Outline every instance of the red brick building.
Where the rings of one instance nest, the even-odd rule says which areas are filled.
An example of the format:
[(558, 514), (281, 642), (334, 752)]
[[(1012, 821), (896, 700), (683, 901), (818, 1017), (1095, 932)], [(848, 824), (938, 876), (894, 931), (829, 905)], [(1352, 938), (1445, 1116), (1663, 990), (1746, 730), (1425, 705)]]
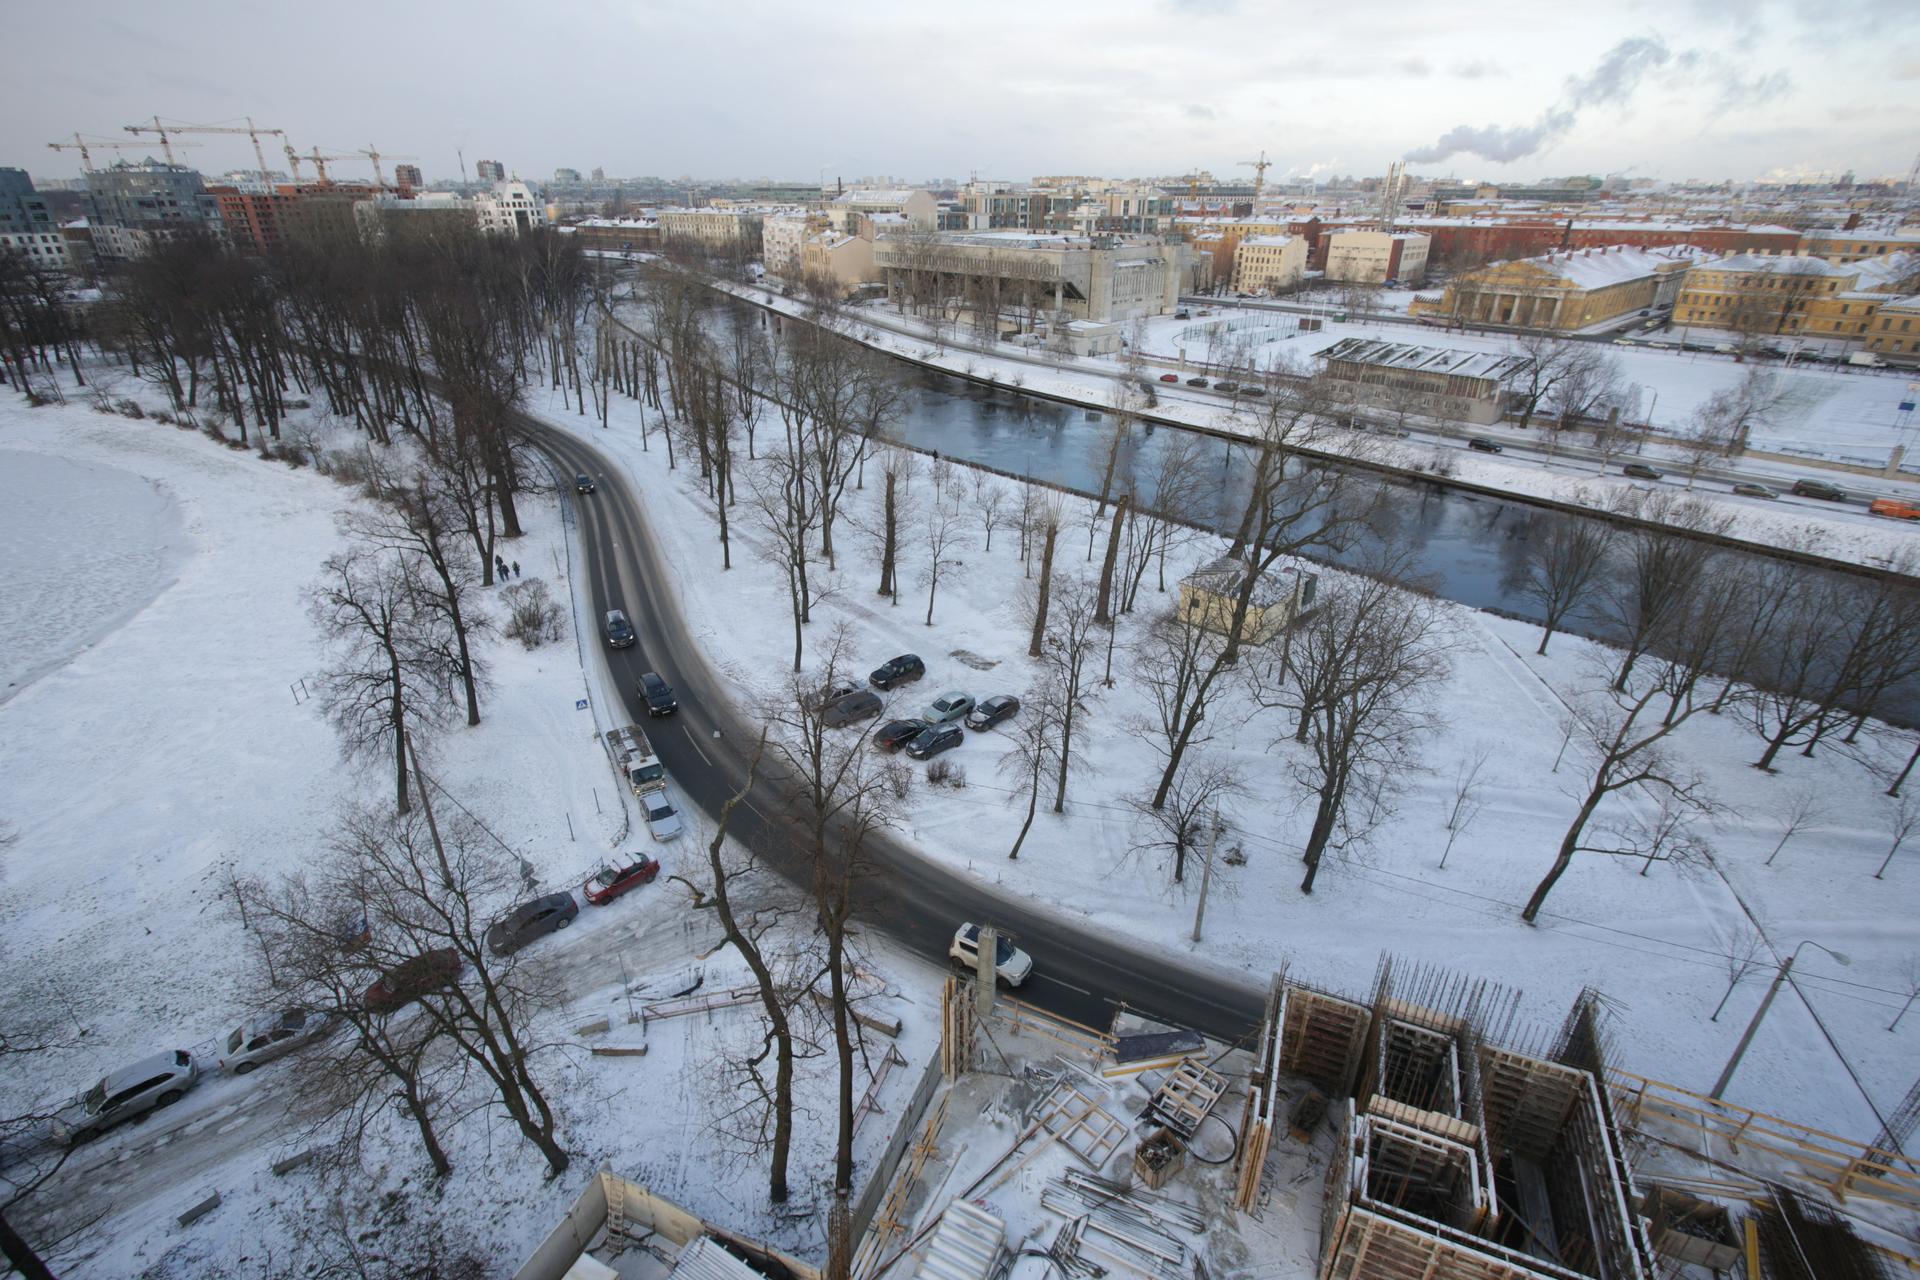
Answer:
[[(1718, 254), (1792, 255), (1798, 251), (1802, 233), (1791, 228), (1768, 225), (1732, 226), (1669, 221), (1597, 219), (1549, 219), (1536, 216), (1507, 218), (1402, 218), (1395, 222), (1395, 230), (1420, 232), (1430, 237), (1430, 262), (1457, 269), (1540, 256), (1550, 252), (1623, 245), (1647, 249), (1693, 244)], [(1314, 242), (1310, 266), (1324, 270), (1326, 231), (1378, 228), (1377, 219), (1351, 219), (1325, 225)]]

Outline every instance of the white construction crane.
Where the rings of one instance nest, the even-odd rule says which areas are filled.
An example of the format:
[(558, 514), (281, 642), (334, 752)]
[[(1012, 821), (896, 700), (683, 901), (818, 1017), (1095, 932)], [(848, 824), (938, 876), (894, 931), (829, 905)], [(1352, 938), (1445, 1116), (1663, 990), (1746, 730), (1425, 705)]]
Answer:
[[(371, 161), (377, 185), (384, 187), (386, 183), (380, 163), (383, 155), (370, 143), (368, 148), (357, 153), (367, 156)], [(417, 157), (409, 155), (390, 156), (385, 158), (401, 161), (415, 161)]]
[(1252, 199), (1256, 207), (1264, 185), (1264, 175), (1266, 171), (1273, 163), (1268, 160), (1264, 148), (1256, 161), (1239, 162), (1241, 167), (1251, 167), (1255, 169), (1256, 175)]
[(164, 148), (169, 145), (169, 135), (190, 134), (242, 134), (250, 136), (263, 182), (267, 173), (260, 135), (278, 136), (285, 140), (284, 130), (255, 126), (250, 117), (244, 118), (244, 125), (197, 125), (179, 122), (166, 122), (155, 116), (151, 124), (123, 126), (125, 131), (136, 134), (157, 133), (160, 137)]
[[(71, 140), (45, 144), (51, 149), (58, 151), (77, 150), (81, 156), (83, 171), (93, 171), (90, 149), (111, 150), (144, 150), (148, 144), (140, 142), (121, 142), (108, 139), (86, 138), (76, 132)], [(200, 144), (182, 143), (182, 147), (196, 146)], [(169, 151), (169, 164), (172, 156)]]

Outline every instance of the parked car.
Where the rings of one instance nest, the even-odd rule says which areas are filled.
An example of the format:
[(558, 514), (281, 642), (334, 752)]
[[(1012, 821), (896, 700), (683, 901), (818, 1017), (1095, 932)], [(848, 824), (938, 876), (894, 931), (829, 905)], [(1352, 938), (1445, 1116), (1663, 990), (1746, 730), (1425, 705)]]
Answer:
[(579, 912), (579, 905), (570, 892), (560, 892), (545, 895), (522, 904), (487, 928), (485, 939), (488, 949), (496, 955), (509, 954), (550, 933), (568, 927)]
[(248, 1074), (261, 1065), (303, 1046), (324, 1035), (333, 1028), (331, 1018), (326, 1013), (294, 1007), (235, 1029), (227, 1038), (226, 1053), (218, 1065), (236, 1075)]
[(1503, 452), (1504, 446), (1490, 438), (1482, 436), (1474, 436), (1467, 441), (1468, 448), (1475, 451), (1498, 454)]
[(629, 620), (622, 610), (614, 609), (608, 611), (605, 617), (605, 630), (608, 643), (612, 648), (619, 649), (633, 646), (636, 641), (636, 634)]
[(900, 684), (920, 680), (925, 674), (925, 668), (921, 659), (915, 654), (903, 654), (889, 660), (870, 674), (869, 681), (876, 688), (889, 690)]
[(638, 691), (646, 705), (649, 717), (657, 717), (671, 714), (677, 710), (677, 700), (671, 686), (657, 673), (647, 672), (639, 678)]
[(682, 821), (665, 791), (650, 791), (640, 797), (646, 823), (654, 840), (664, 842), (678, 837), (685, 831)]
[[(996, 935), (995, 968), (998, 979), (1013, 987), (1021, 986), (1031, 974), (1033, 966), (1032, 958), (1003, 936)], [(976, 969), (978, 963), (980, 926), (967, 922), (958, 929), (950, 945), (949, 956), (953, 962), (971, 971)]]
[(1905, 520), (1920, 520), (1920, 506), (1908, 501), (1888, 498), (1872, 499), (1868, 511), (1873, 515)]
[(1753, 482), (1741, 482), (1733, 485), (1731, 490), (1735, 495), (1749, 496), (1770, 499), (1777, 499), (1779, 495), (1778, 491), (1766, 485)]
[(931, 703), (921, 717), (931, 726), (961, 719), (974, 709), (975, 700), (965, 692), (951, 691), (943, 694)]
[(896, 751), (904, 747), (928, 727), (925, 721), (917, 718), (892, 720), (873, 732), (872, 741), (875, 746), (886, 752)]
[(653, 882), (660, 870), (659, 861), (640, 855), (631, 855), (635, 860), (628, 863), (611, 863), (592, 876), (582, 887), (582, 893), (590, 905), (603, 906), (635, 888)]
[(916, 759), (928, 759), (960, 744), (964, 738), (964, 731), (958, 723), (930, 725), (908, 743), (905, 749), (907, 755)]
[(395, 965), (370, 986), (364, 995), (364, 1004), (369, 1011), (380, 1014), (392, 1013), (433, 990), (451, 986), (457, 982), (461, 968), (460, 955), (454, 948), (441, 948), (428, 951)]
[(1796, 481), (1792, 486), (1791, 492), (1796, 495), (1831, 501), (1843, 502), (1848, 499), (1845, 491), (1827, 481), (1805, 479)]
[(1660, 480), (1664, 474), (1661, 470), (1650, 465), (1642, 463), (1627, 463), (1622, 468), (1623, 474), (1631, 477), (1652, 480)]
[(57, 1111), (52, 1118), (51, 1126), (55, 1139), (73, 1146), (91, 1139), (117, 1124), (178, 1101), (198, 1081), (199, 1069), (188, 1050), (158, 1053), (106, 1076)]
[(1179, 380), (1178, 375), (1174, 373), (1168, 373), (1160, 376), (1160, 381), (1164, 383), (1177, 383)]
[(1240, 388), (1236, 383), (1223, 381), (1215, 383), (1213, 389), (1220, 392), (1230, 394), (1238, 392)]
[(1192, 387), (1204, 389), (1209, 387), (1210, 384), (1208, 379), (1204, 377), (1194, 377), (1187, 380), (1186, 385)]
[(989, 729), (1009, 718), (1019, 710), (1020, 704), (1016, 696), (1003, 694), (992, 696), (978, 703), (967, 716), (965, 722), (968, 728), (980, 731)]
[(1250, 384), (1240, 388), (1240, 393), (1247, 396), (1256, 397), (1260, 397), (1266, 395), (1266, 388), (1258, 384)]
[(877, 716), (883, 708), (882, 698), (868, 690), (858, 690), (836, 700), (821, 712), (821, 723), (827, 727), (841, 727)]
[(575, 482), (576, 493), (583, 494), (591, 494), (596, 492), (596, 485), (590, 476), (584, 474), (576, 475)]
[(804, 708), (809, 711), (820, 711), (847, 696), (860, 690), (861, 686), (849, 680), (840, 679), (831, 682), (824, 687), (804, 695), (801, 701)]

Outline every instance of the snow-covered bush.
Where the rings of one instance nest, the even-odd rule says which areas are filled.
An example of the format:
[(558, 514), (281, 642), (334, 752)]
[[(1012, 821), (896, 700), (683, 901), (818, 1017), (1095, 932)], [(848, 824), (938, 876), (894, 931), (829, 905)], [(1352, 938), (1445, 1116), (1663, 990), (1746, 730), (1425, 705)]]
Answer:
[(544, 580), (537, 579), (517, 580), (505, 588), (502, 595), (508, 609), (508, 617), (504, 630), (508, 637), (519, 641), (526, 649), (531, 650), (560, 639), (564, 633), (565, 611), (552, 599)]

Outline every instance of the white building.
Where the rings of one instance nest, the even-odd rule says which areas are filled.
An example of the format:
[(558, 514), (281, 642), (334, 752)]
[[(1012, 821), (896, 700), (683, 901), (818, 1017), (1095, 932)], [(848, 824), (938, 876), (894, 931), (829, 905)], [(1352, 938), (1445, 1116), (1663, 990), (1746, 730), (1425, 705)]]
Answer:
[(802, 247), (810, 232), (822, 223), (818, 216), (800, 212), (783, 212), (765, 218), (762, 223), (762, 263), (769, 274), (785, 279), (796, 279), (801, 269)]
[(917, 189), (890, 188), (880, 189), (849, 190), (835, 197), (826, 210), (827, 219), (838, 230), (849, 234), (856, 231), (856, 215), (897, 214), (904, 216), (913, 227), (924, 230), (935, 230), (938, 222), (938, 204), (929, 192)]
[(1242, 239), (1235, 249), (1231, 287), (1234, 292), (1252, 294), (1277, 293), (1296, 286), (1304, 278), (1308, 255), (1305, 237), (1288, 235), (1254, 235)]
[(1327, 279), (1348, 282), (1381, 284), (1392, 279), (1405, 287), (1417, 287), (1424, 279), (1430, 242), (1428, 235), (1412, 232), (1356, 230), (1335, 232), (1330, 238), (1325, 273)]
[(65, 237), (57, 231), (25, 231), (0, 233), (0, 254), (16, 254), (33, 266), (47, 269), (68, 270), (73, 263)]
[(523, 181), (509, 180), (495, 183), (491, 192), (475, 196), (474, 206), (478, 224), (482, 232), (516, 234), (546, 225), (546, 211)]

